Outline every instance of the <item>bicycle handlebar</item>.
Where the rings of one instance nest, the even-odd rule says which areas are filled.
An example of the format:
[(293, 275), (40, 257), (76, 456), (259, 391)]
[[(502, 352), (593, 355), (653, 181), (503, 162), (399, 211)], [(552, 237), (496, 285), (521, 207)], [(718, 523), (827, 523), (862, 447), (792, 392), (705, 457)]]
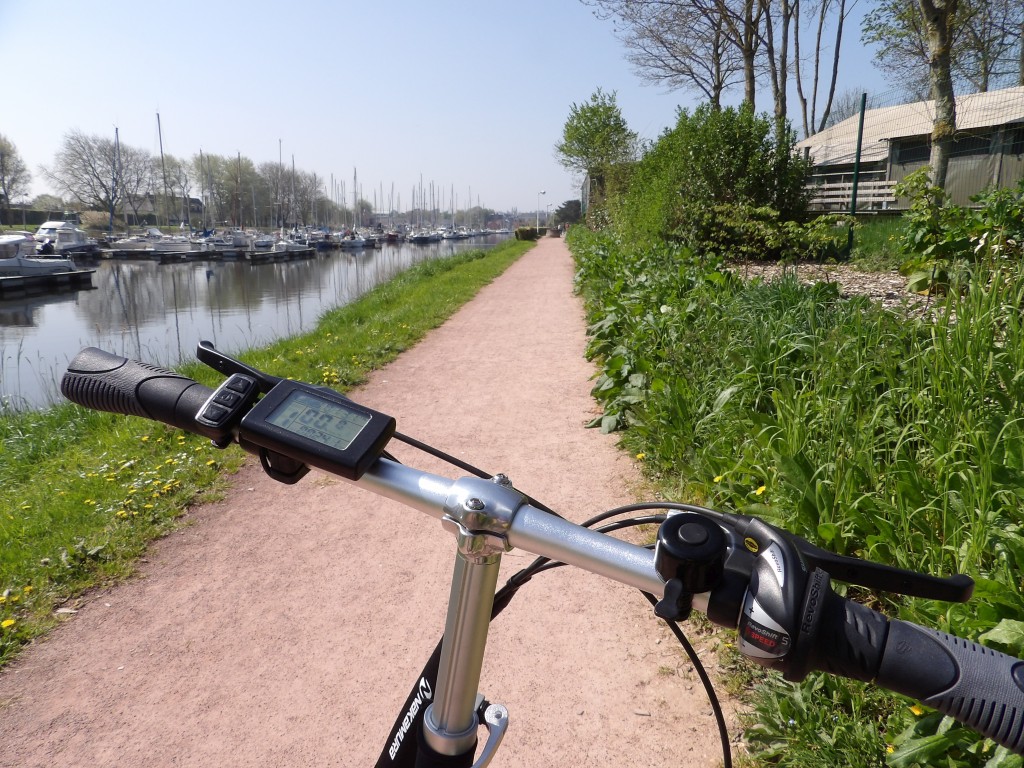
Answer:
[(892, 620), (865, 606), (839, 596), (829, 589), (823, 600), (820, 635), (810, 658), (810, 668), (871, 683), (888, 690), (908, 696), (951, 717), (1017, 753), (1024, 751), (1024, 661), (952, 635), (897, 619)]
[[(800, 680), (812, 669), (871, 683), (916, 699), (956, 719), (1015, 752), (1024, 753), (1024, 661), (954, 636), (886, 616), (834, 593), (826, 570), (807, 567), (805, 553), (821, 551), (754, 518), (726, 515), (708, 510), (705, 519), (726, 530), (731, 542), (725, 571), (708, 590), (686, 595), (682, 619), (691, 606), (707, 614), (713, 622), (740, 632), (741, 650), (759, 663), (782, 671), (787, 679)], [(223, 442), (226, 435), (195, 420), (213, 390), (172, 371), (88, 348), (73, 359), (60, 385), (64, 397), (88, 408), (148, 418)], [(598, 574), (661, 598), (681, 588), (659, 570), (658, 553), (559, 518), (523, 502), (512, 511), (510, 524), (501, 534), (510, 546)], [(361, 486), (443, 520), (448, 510), (468, 499), (493, 498), (495, 484), (474, 477), (454, 481), (381, 458), (358, 481)], [(732, 558), (741, 562), (729, 571)], [(243, 435), (235, 435), (248, 450)], [(752, 536), (761, 544), (749, 545)]]
[(198, 423), (195, 418), (200, 408), (212, 392), (211, 389), (175, 372), (153, 365), (129, 359), (91, 347), (83, 350), (72, 360), (61, 382), (61, 392), (67, 399), (91, 409), (141, 417), (163, 422), (172, 426), (207, 437), (218, 438), (218, 434)]

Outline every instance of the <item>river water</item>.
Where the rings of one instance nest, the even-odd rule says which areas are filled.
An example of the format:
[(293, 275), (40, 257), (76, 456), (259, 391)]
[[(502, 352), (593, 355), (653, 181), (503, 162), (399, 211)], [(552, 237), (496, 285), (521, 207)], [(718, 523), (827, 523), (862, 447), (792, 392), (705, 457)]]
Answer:
[(83, 346), (95, 346), (121, 355), (170, 367), (193, 359), (197, 342), (206, 338), (229, 354), (311, 330), (325, 311), (346, 304), (418, 262), (466, 250), (492, 247), (505, 237), (493, 235), (466, 240), (450, 240), (424, 245), (401, 244), (356, 251), (329, 250), (309, 259), (255, 265), (242, 261), (201, 261), (162, 265), (151, 261), (102, 260), (96, 265), (92, 289), (0, 301), (0, 406), (18, 409), (46, 407), (60, 400), (59, 381), (70, 360)]

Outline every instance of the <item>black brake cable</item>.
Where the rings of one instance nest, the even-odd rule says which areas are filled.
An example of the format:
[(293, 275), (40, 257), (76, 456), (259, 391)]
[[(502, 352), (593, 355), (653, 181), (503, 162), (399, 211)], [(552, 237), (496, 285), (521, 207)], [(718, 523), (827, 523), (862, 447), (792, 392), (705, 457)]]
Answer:
[[(732, 768), (731, 744), (723, 710), (712, 682), (696, 651), (686, 637), (678, 623), (664, 620), (683, 649), (702, 683), (716, 719), (723, 755), (723, 768)], [(521, 571), (513, 575), (495, 597), (495, 608), (492, 613), (492, 620), (501, 612), (521, 586), (529, 581), (535, 574), (566, 565), (541, 556)], [(645, 517), (622, 520), (594, 529), (599, 532), (609, 533), (631, 527), (653, 524), (659, 524), (665, 520), (666, 515), (650, 515)], [(606, 512), (583, 523), (584, 527), (592, 528), (594, 524), (612, 517), (617, 512), (630, 511), (634, 508), (652, 509), (671, 507), (675, 504), (641, 503)], [(657, 599), (649, 593), (639, 590), (652, 606), (657, 605)], [(498, 595), (502, 595), (502, 605), (498, 605)], [(511, 587), (510, 593), (506, 596), (501, 594)], [(646, 545), (647, 550), (654, 545)], [(687, 508), (692, 505), (679, 505)]]
[[(618, 515), (655, 509), (695, 512), (717, 518), (722, 514), (701, 506), (672, 502), (643, 502), (625, 505), (603, 512), (580, 524), (584, 527), (607, 533), (642, 525), (659, 524), (665, 520), (666, 514), (654, 515), (617, 521), (598, 528), (593, 527)], [(732, 768), (731, 751), (728, 729), (719, 699), (708, 674), (695, 650), (677, 623), (664, 620), (684, 650), (702, 683), (716, 719), (723, 753), (723, 768)], [(535, 561), (510, 577), (504, 586), (495, 593), (491, 616), (491, 622), (501, 613), (521, 587), (528, 582), (538, 573), (566, 565), (545, 557), (538, 557)], [(407, 435), (395, 432), (394, 438), (482, 479), (493, 479), (495, 476), (466, 462)], [(529, 504), (556, 517), (563, 517), (528, 495), (523, 494)], [(641, 594), (653, 605), (658, 602), (653, 595), (640, 590)], [(385, 453), (387, 459), (400, 463), (393, 455)]]

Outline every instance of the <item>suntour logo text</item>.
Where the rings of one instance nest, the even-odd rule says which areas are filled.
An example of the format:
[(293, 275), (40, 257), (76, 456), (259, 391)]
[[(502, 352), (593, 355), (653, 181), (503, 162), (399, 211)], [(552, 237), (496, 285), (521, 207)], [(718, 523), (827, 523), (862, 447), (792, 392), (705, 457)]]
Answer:
[(394, 761), (405, 737), (424, 703), (432, 698), (432, 689), (430, 684), (425, 678), (421, 677), (418, 692), (405, 715), (399, 728), (389, 748), (390, 759)]

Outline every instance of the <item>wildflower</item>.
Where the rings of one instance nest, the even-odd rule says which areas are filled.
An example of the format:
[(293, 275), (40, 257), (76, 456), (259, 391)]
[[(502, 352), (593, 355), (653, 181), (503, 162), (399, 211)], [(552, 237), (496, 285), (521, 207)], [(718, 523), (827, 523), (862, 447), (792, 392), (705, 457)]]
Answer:
[(27, 594), (33, 591), (33, 587), (30, 585), (26, 585), (23, 589), (23, 593)]
[(755, 493), (758, 497), (759, 496), (763, 495), (766, 490), (766, 486), (765, 485), (761, 485), (756, 489)]
[(0, 628), (7, 629), (13, 627), (16, 623), (14, 619), (7, 619), (0, 623)]
[(207, 467), (208, 466), (212, 466), (216, 464), (217, 463), (215, 459), (212, 459), (206, 462)]
[(915, 715), (920, 716), (924, 714), (924, 709), (919, 705), (916, 704), (910, 707), (910, 711)]
[(645, 457), (645, 453), (641, 452), (636, 454), (636, 459), (639, 460), (643, 460)]
[(150, 438), (149, 435), (145, 435), (141, 437), (141, 441), (144, 442), (148, 442)]
[(886, 747), (886, 753), (888, 754), (892, 754), (895, 750), (894, 746), (891, 744), (887, 744)]
[(713, 482), (717, 484), (717, 483), (721, 483), (723, 479), (723, 475), (718, 475), (713, 478)]

